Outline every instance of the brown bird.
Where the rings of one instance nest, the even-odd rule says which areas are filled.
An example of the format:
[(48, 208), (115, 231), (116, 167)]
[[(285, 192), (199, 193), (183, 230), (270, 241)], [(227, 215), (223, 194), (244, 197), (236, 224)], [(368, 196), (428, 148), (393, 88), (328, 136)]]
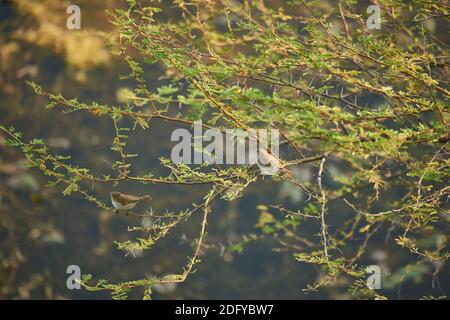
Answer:
[(139, 196), (128, 195), (120, 192), (111, 192), (111, 201), (114, 207), (118, 210), (129, 210), (133, 209), (136, 205), (136, 204), (142, 200), (148, 201), (152, 199), (149, 195)]

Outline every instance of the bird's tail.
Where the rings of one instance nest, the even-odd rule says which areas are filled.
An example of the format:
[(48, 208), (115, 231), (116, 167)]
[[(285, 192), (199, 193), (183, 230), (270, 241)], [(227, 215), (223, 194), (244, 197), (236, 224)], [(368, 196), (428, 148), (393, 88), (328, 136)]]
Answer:
[(146, 200), (147, 201), (151, 200), (151, 196), (149, 195), (145, 195), (141, 197), (142, 200)]

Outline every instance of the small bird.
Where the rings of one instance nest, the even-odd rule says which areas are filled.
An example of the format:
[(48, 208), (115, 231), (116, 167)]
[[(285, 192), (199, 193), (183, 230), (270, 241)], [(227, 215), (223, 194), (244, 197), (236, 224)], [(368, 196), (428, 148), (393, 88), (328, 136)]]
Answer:
[(111, 192), (111, 201), (115, 209), (119, 210), (124, 210), (124, 211), (133, 209), (136, 205), (136, 204), (142, 200), (148, 201), (152, 199), (149, 195), (139, 196), (128, 195), (123, 193), (117, 192)]
[(280, 169), (284, 169), (284, 167), (280, 159), (276, 157), (265, 149), (260, 147), (258, 155), (258, 165), (261, 171), (261, 174), (266, 175), (273, 175), (277, 173)]

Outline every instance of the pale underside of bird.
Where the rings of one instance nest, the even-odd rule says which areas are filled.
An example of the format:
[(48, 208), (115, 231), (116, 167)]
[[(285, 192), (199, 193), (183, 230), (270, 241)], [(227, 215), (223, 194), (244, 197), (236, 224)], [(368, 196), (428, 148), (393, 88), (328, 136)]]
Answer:
[(141, 196), (137, 196), (129, 195), (118, 192), (111, 192), (111, 201), (115, 209), (120, 210), (124, 210), (124, 211), (133, 209), (140, 201), (144, 200), (146, 201), (151, 200), (151, 197), (148, 195)]

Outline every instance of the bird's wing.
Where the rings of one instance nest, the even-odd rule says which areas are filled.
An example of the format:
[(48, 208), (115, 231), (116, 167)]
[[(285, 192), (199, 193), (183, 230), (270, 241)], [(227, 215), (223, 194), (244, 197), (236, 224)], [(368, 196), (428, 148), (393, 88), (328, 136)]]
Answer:
[(129, 195), (122, 194), (118, 196), (118, 200), (123, 204), (125, 205), (128, 204), (139, 201), (142, 198), (137, 196)]

